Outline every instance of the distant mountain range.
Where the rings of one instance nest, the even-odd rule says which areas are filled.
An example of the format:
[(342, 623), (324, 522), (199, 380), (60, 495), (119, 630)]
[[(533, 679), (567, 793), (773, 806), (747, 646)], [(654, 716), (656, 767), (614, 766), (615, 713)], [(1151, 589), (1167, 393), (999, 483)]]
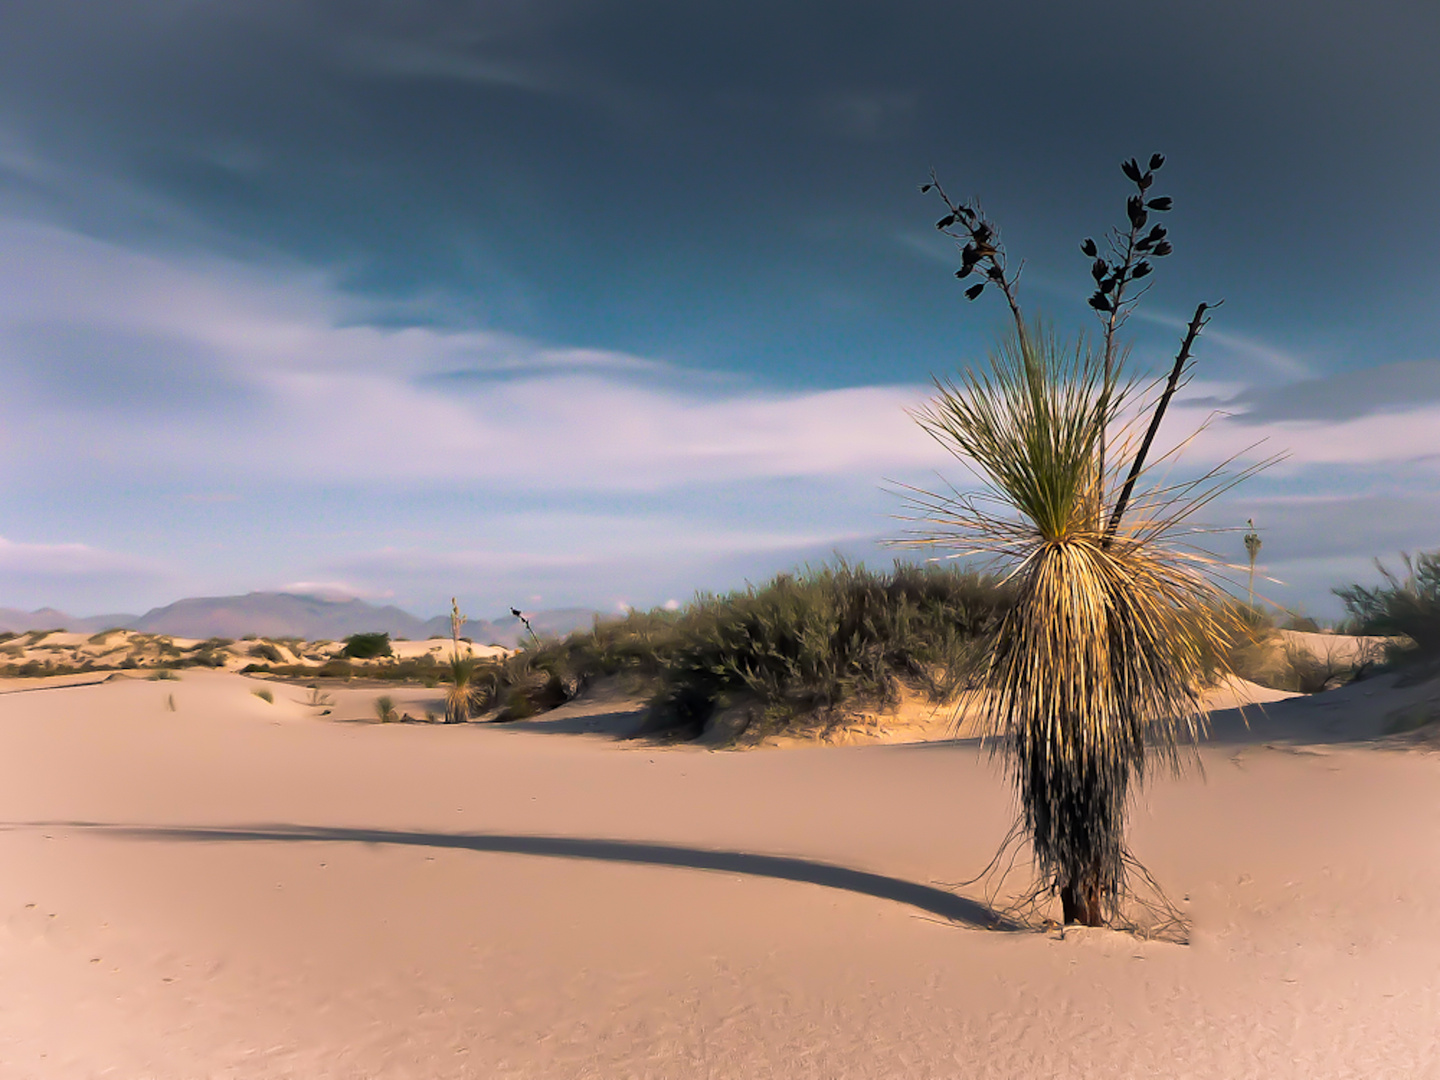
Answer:
[[(116, 627), (187, 638), (263, 636), (338, 640), (358, 632), (387, 632), (394, 638), (417, 640), (451, 633), (448, 614), (424, 620), (392, 605), (376, 606), (357, 599), (341, 600), (278, 592), (254, 592), (240, 596), (187, 598), (138, 616), (121, 613), (78, 618), (49, 607), (30, 612), (0, 607), (0, 630), (13, 632), (63, 628), (73, 632), (95, 632)], [(461, 633), (480, 644), (516, 645), (528, 635), (519, 620), (508, 614), (493, 620), (471, 619)], [(538, 635), (562, 635), (590, 625), (598, 613), (590, 609), (568, 608), (525, 613)]]

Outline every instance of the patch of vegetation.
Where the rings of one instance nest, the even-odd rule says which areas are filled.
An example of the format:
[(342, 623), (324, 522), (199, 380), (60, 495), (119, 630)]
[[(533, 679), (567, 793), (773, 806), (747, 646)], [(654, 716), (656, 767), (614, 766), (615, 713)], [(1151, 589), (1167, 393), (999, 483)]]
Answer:
[(353, 659), (372, 659), (392, 655), (390, 636), (387, 632), (357, 633), (345, 638), (343, 656)]
[(434, 684), (441, 670), (433, 656), (423, 656), (415, 659), (398, 660), (385, 664), (359, 666), (344, 658), (331, 658), (318, 667), (311, 664), (272, 664), (250, 663), (240, 669), (240, 674), (264, 674), (282, 678), (312, 680), (317, 678), (350, 680), (355, 677), (396, 682), (414, 682)]
[(267, 687), (266, 688), (256, 689), (252, 691), (254, 695), (269, 704), (273, 704), (274, 700), (274, 696), (273, 691)]
[(191, 648), (190, 655), (176, 661), (174, 666), (200, 666), (214, 668), (223, 668), (231, 655), (225, 650), (234, 643), (232, 639), (224, 638), (210, 638)]
[(1393, 573), (1377, 559), (1375, 564), (1386, 584), (1371, 588), (1356, 584), (1334, 589), (1335, 594), (1343, 601), (1348, 615), (1347, 628), (1351, 633), (1408, 639), (1409, 644), (1400, 643), (1387, 650), (1387, 657), (1392, 663), (1424, 662), (1440, 658), (1440, 550), (1411, 556), (1407, 553), (1402, 555), (1405, 566), (1404, 577)]
[(88, 673), (97, 670), (96, 666), (88, 662), (78, 664), (60, 663), (50, 660), (30, 660), (19, 664), (12, 663), (0, 666), (0, 677), (11, 678), (36, 678)]
[(970, 680), (984, 654), (983, 644), (1010, 605), (1010, 592), (990, 576), (948, 568), (899, 564), (885, 574), (844, 564), (778, 576), (766, 585), (719, 596), (702, 596), (682, 611), (633, 612), (623, 619), (600, 622), (561, 641), (542, 642), (480, 668), (475, 677), (486, 704), (500, 709), (497, 719), (521, 719), (564, 703), (599, 676), (627, 675), (653, 693), (651, 730), (695, 734), (717, 710), (742, 700), (755, 705), (747, 738), (784, 730), (802, 719), (853, 704), (888, 704), (896, 701), (902, 682), (912, 685), (937, 702), (950, 701)]
[(87, 640), (87, 644), (99, 645), (103, 645), (107, 643), (109, 638), (118, 633), (124, 633), (124, 628), (118, 627), (112, 627), (93, 634)]
[(376, 698), (374, 709), (381, 724), (399, 721), (399, 716), (394, 706), (393, 698), (387, 695), (383, 695)]
[(158, 668), (147, 677), (151, 681), (173, 681), (178, 680), (179, 676), (172, 670), (168, 668)]
[(284, 659), (283, 655), (275, 645), (265, 641), (254, 643), (248, 650), (248, 655), (269, 661), (273, 663), (282, 663)]

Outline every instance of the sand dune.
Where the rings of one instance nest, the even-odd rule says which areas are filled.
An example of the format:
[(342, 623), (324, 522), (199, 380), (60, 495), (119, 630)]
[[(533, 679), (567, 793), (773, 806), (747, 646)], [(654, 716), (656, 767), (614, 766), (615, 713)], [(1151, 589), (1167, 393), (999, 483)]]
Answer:
[[(1440, 684), (1396, 686), (1393, 677), (1249, 710), (1250, 728), (1223, 714), (1196, 770), (1154, 781), (1135, 810), (1133, 846), (1193, 921), (1191, 946), (1091, 930), (1052, 935), (991, 930), (981, 895), (943, 885), (976, 874), (1008, 828), (1014, 808), (1003, 774), (971, 741), (720, 753), (612, 739), (637, 713), (617, 689), (516, 726), (379, 724), (370, 721), (375, 690), (337, 689), (328, 717), (298, 688), (272, 684), (273, 704), (254, 695), (261, 683), (226, 672), (187, 671), (178, 682), (137, 679), (0, 694), (0, 1076), (11, 1077), (1140, 1077), (1440, 1077), (1440, 863), (1440, 756), (1426, 752), (1428, 727), (1376, 737), (1436, 703)], [(436, 690), (393, 694), (412, 715), (437, 706)]]

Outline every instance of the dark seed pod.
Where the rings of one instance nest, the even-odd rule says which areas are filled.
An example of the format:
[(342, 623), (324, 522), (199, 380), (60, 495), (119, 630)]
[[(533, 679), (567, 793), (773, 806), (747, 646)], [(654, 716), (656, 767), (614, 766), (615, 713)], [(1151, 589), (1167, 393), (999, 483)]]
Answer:
[(933, 185), (931, 183), (927, 183), (920, 186), (920, 193), (924, 194), (931, 190)]
[(1123, 172), (1127, 178), (1138, 184), (1141, 178), (1141, 171), (1136, 160), (1132, 158), (1128, 161), (1122, 162), (1121, 167)]
[(1104, 277), (1109, 267), (1103, 259), (1097, 258), (1092, 265), (1091, 270), (1092, 277), (1098, 282)]
[(973, 301), (980, 296), (986, 284), (982, 282), (971, 286), (965, 290), (965, 295), (969, 300)]
[(962, 266), (962, 268), (956, 271), (954, 276), (958, 279), (962, 279), (968, 276), (972, 271), (973, 267), (969, 266)]
[(1163, 165), (1165, 161), (1164, 155), (1156, 153), (1151, 156), (1149, 163), (1150, 171), (1159, 170)]
[(1141, 178), (1138, 184), (1139, 188), (1143, 192), (1149, 189), (1153, 183), (1153, 174), (1147, 171)]
[(1088, 302), (1091, 307), (1100, 312), (1108, 312), (1112, 310), (1111, 302), (1101, 293), (1097, 292), (1089, 298)]
[(1114, 289), (1117, 283), (1116, 278), (1112, 276), (1107, 278), (1100, 283), (1100, 290), (1101, 294), (1108, 296)]
[(1135, 245), (1135, 252), (1144, 253), (1148, 251), (1152, 245), (1151, 240), (1147, 237), (1137, 241)]
[(1089, 257), (1093, 258), (1097, 256), (1098, 250), (1095, 242), (1092, 238), (1088, 238), (1083, 241), (1081, 247), (1082, 253)]
[(952, 213), (943, 218), (938, 221), (935, 226), (937, 230), (943, 230), (954, 224), (957, 215)]
[(1166, 235), (1166, 230), (1164, 226), (1158, 223), (1151, 228), (1146, 238), (1150, 243), (1155, 243), (1163, 239)]
[(1131, 196), (1127, 201), (1127, 214), (1132, 227), (1137, 230), (1143, 227), (1147, 220), (1147, 216), (1142, 199), (1138, 196)]
[(1172, 199), (1169, 197), (1158, 197), (1150, 200), (1146, 205), (1149, 209), (1162, 212), (1172, 209)]
[(981, 256), (979, 251), (973, 243), (968, 243), (962, 250), (962, 266), (968, 271), (980, 260)]
[(1153, 271), (1150, 263), (1142, 261), (1135, 266), (1131, 276), (1135, 279), (1143, 278)]
[(973, 234), (976, 241), (981, 244), (985, 244), (992, 236), (992, 228), (982, 221), (973, 228)]
[(987, 270), (987, 275), (991, 280), (1002, 281), (1004, 272), (1000, 266), (993, 263)]
[(1172, 245), (1167, 241), (1162, 241), (1156, 245), (1153, 250), (1153, 254), (1158, 257), (1163, 257), (1169, 255), (1173, 250)]

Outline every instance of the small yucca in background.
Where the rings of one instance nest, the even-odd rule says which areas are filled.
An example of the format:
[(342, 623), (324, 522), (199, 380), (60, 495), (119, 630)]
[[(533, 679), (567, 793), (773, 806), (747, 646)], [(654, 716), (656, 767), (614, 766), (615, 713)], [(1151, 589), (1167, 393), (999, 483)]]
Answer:
[(452, 682), (446, 692), (444, 719), (445, 723), (463, 723), (469, 721), (477, 690), (475, 682), (477, 662), (473, 656), (462, 656), (457, 653), (448, 662)]

